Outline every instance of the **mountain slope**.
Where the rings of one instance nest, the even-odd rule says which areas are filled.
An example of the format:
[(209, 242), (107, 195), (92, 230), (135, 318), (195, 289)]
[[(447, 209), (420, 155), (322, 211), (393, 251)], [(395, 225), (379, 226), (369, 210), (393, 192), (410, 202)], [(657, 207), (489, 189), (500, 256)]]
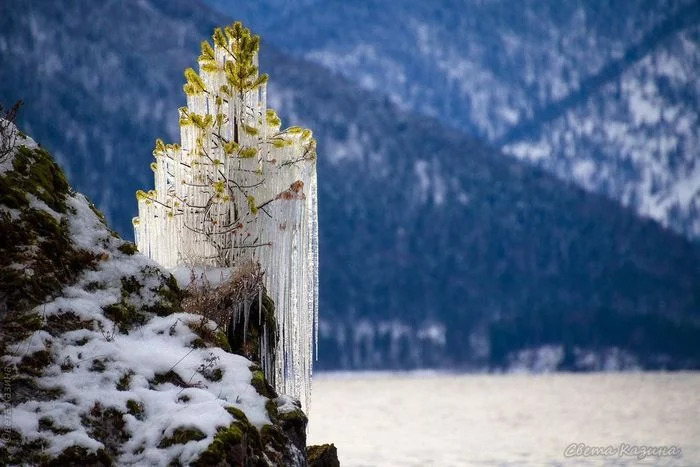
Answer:
[[(599, 351), (614, 347), (630, 349), (644, 366), (694, 367), (699, 364), (695, 339), (677, 349), (671, 336), (654, 334), (656, 321), (671, 329), (686, 325), (694, 337), (700, 308), (699, 252), (687, 241), (601, 197), (584, 192), (435, 121), (402, 112), (386, 98), (353, 85), (317, 65), (284, 55), (263, 43), (260, 68), (272, 75), (267, 99), (287, 123), (312, 127), (319, 141), (319, 203), (321, 227), (321, 368), (505, 365), (510, 355), (526, 347), (555, 344)], [(31, 8), (10, 7), (2, 18), (1, 59), (12, 66), (0, 70), (0, 98), (9, 101), (22, 96), (29, 104), (23, 120), (48, 146), (64, 155), (59, 159), (79, 187), (107, 211), (121, 232), (129, 233), (129, 219), (135, 212), (134, 189), (150, 185), (151, 146), (155, 137), (176, 134), (176, 110), (183, 102), (181, 72), (194, 62), (200, 41), (210, 35), (213, 25), (230, 21), (201, 7), (183, 2), (133, 1), (100, 5), (76, 0), (55, 7), (52, 2), (33, 4)], [(594, 327), (606, 315), (616, 324), (637, 319), (625, 332), (567, 333), (571, 329)], [(519, 339), (505, 339), (514, 323), (528, 323)], [(644, 351), (654, 341), (650, 356)]]
[[(317, 62), (369, 89), (384, 93), (403, 108), (432, 116), (467, 133), (482, 136), (510, 154), (533, 161), (562, 178), (608, 196), (692, 238), (700, 238), (700, 144), (694, 134), (700, 117), (699, 94), (696, 77), (700, 71), (700, 43), (698, 36), (700, 5), (696, 0), (625, 2), (525, 2), (457, 0), (385, 2), (375, 0), (310, 2), (303, 4), (303, 20), (296, 19), (298, 11), (284, 8), (273, 0), (254, 2), (207, 0), (208, 4), (246, 20), (279, 48)], [(648, 112), (663, 114), (662, 118), (647, 118)], [(651, 89), (654, 96), (640, 97)]]

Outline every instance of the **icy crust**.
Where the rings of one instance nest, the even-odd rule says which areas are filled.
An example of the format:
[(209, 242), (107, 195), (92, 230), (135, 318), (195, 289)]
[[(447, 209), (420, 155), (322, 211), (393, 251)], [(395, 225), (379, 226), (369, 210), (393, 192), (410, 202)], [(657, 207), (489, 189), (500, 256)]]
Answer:
[[(208, 460), (238, 462), (227, 457), (240, 444), (245, 459), (275, 465), (291, 453), (293, 459), (298, 450), (277, 425), (274, 401), (260, 394), (254, 383), (256, 367), (243, 357), (226, 352), (214, 324), (203, 320), (201, 316), (179, 312), (181, 295), (174, 278), (150, 259), (137, 253), (134, 245), (122, 240), (105, 225), (104, 218), (84, 196), (71, 191), (67, 184), (55, 193), (41, 183), (46, 177), (32, 178), (31, 168), (19, 174), (16, 157), (35, 156), (53, 164), (51, 156), (25, 137), (11, 157), (4, 161), (0, 180), (34, 185), (29, 192), (17, 192), (0, 200), (4, 236), (12, 229), (12, 219), (41, 219), (49, 226), (41, 229), (28, 221), (12, 231), (13, 245), (0, 245), (3, 255), (15, 255), (14, 263), (0, 274), (21, 282), (45, 281), (48, 268), (80, 258), (75, 276), (58, 274), (52, 286), (38, 291), (49, 294), (43, 301), (35, 298), (4, 300), (10, 291), (5, 280), (0, 281), (0, 368), (5, 378), (5, 397), (0, 402), (6, 428), (0, 448), (0, 465), (84, 462), (129, 465), (207, 464)], [(44, 269), (33, 274), (31, 266), (40, 263)], [(62, 246), (46, 251), (45, 244)], [(42, 255), (55, 256), (46, 264)], [(56, 177), (64, 177), (56, 165)]]

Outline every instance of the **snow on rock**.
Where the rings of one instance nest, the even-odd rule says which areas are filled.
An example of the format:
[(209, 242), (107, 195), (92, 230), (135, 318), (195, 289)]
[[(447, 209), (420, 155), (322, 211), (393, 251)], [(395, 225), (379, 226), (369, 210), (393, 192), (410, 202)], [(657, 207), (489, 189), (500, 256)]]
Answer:
[[(305, 465), (305, 416), (298, 410), (296, 433), (283, 431), (276, 407), (289, 405), (251, 383), (260, 376), (259, 367), (246, 358), (227, 352), (224, 334), (198, 315), (179, 312), (182, 293), (171, 275), (119, 237), (106, 226), (104, 219), (83, 195), (72, 191), (48, 154), (27, 138), (19, 138), (16, 150), (2, 164), (0, 175), (0, 271), (0, 364), (5, 398), (0, 403), (5, 425), (0, 452), (0, 465), (83, 462), (124, 465), (207, 465), (218, 462), (234, 465)], [(42, 167), (53, 167), (55, 180), (50, 184)], [(10, 191), (8, 181), (28, 192)], [(33, 266), (37, 273), (26, 274)]]

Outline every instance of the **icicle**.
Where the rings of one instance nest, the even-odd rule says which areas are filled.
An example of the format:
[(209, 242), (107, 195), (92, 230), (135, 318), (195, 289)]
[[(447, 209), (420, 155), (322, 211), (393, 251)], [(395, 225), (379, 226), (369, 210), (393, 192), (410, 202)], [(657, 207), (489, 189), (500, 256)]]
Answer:
[(248, 297), (246, 296), (243, 303), (244, 317), (243, 339), (243, 342), (245, 345), (247, 332), (249, 315), (250, 311), (250, 303)]

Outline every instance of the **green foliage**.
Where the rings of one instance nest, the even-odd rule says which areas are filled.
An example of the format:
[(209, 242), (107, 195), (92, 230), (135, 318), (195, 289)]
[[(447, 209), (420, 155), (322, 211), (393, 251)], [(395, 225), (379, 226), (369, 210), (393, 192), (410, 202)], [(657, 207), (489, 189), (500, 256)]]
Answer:
[(255, 147), (246, 147), (248, 148), (244, 148), (239, 151), (239, 157), (245, 159), (251, 158), (255, 157), (258, 153), (258, 149)]
[(275, 128), (279, 128), (281, 125), (281, 120), (273, 109), (267, 109), (266, 112), (266, 118), (267, 124), (271, 127)]
[(248, 207), (251, 213), (251, 214), (256, 215), (258, 211), (258, 208), (255, 202), (255, 197), (251, 195), (250, 195), (246, 197), (247, 201)]
[(190, 68), (187, 68), (184, 73), (187, 82), (184, 86), (184, 90), (187, 95), (197, 95), (202, 93), (206, 91), (206, 87), (204, 82), (194, 69)]
[(139, 420), (143, 420), (144, 411), (144, 407), (143, 403), (137, 401), (132, 399), (127, 401), (126, 405), (128, 413), (132, 415)]
[[(315, 156), (315, 143), (310, 130), (295, 126), (280, 132), (281, 121), (273, 109), (266, 109), (264, 117), (256, 116), (254, 109), (245, 108), (244, 94), (267, 84), (268, 74), (260, 74), (255, 60), (260, 44), (260, 39), (237, 21), (231, 26), (215, 29), (212, 37), (214, 46), (206, 40), (201, 43), (201, 53), (198, 58), (202, 76), (190, 67), (183, 72), (186, 79), (184, 90), (188, 96), (207, 94), (214, 99), (214, 108), (203, 115), (194, 112), (187, 107), (179, 107), (179, 124), (184, 127), (194, 127), (195, 144), (188, 156), (168, 154), (169, 150), (178, 151), (180, 146), (164, 144), (161, 139), (157, 139), (153, 153), (156, 158), (167, 155), (176, 159), (189, 156), (190, 160), (182, 163), (193, 167), (201, 164), (212, 165), (219, 170), (224, 170), (226, 159), (223, 155), (245, 159), (253, 159), (260, 156), (262, 147), (285, 148), (304, 141), (307, 146), (305, 155), (298, 160), (313, 160)], [(207, 180), (195, 177), (194, 184), (208, 184), (214, 188), (212, 198), (214, 202), (228, 202), (233, 198), (225, 192), (231, 184), (226, 181)], [(206, 73), (224, 73), (227, 82), (218, 89), (208, 89), (205, 81)], [(249, 195), (248, 188), (239, 188), (245, 196), (249, 215), (256, 216), (259, 207), (274, 200), (261, 200), (259, 204)], [(140, 190), (136, 193), (137, 199), (148, 205), (160, 204), (153, 190), (147, 192)], [(223, 111), (225, 104), (232, 106), (232, 100), (240, 101), (237, 108), (244, 107), (242, 113), (230, 117)], [(241, 147), (241, 135), (257, 137), (257, 142)], [(263, 122), (276, 133), (261, 138), (261, 126)], [(174, 211), (164, 213), (164, 217), (173, 217), (182, 209), (192, 208), (186, 202)], [(223, 128), (225, 124), (235, 125), (231, 136), (224, 136)], [(264, 173), (261, 157), (261, 164), (248, 170), (260, 174)], [(274, 156), (263, 162), (276, 163)], [(150, 167), (155, 171), (158, 167), (157, 162)], [(137, 217), (134, 222), (135, 227), (140, 225)], [(236, 206), (244, 212), (246, 206)], [(208, 148), (215, 148), (214, 155)]]
[(135, 244), (130, 242), (126, 241), (119, 246), (118, 249), (120, 251), (124, 254), (130, 256), (135, 254), (139, 251), (138, 250)]
[(134, 375), (133, 371), (129, 370), (122, 375), (117, 383), (116, 387), (118, 391), (125, 391), (129, 390), (131, 382), (132, 376)]

